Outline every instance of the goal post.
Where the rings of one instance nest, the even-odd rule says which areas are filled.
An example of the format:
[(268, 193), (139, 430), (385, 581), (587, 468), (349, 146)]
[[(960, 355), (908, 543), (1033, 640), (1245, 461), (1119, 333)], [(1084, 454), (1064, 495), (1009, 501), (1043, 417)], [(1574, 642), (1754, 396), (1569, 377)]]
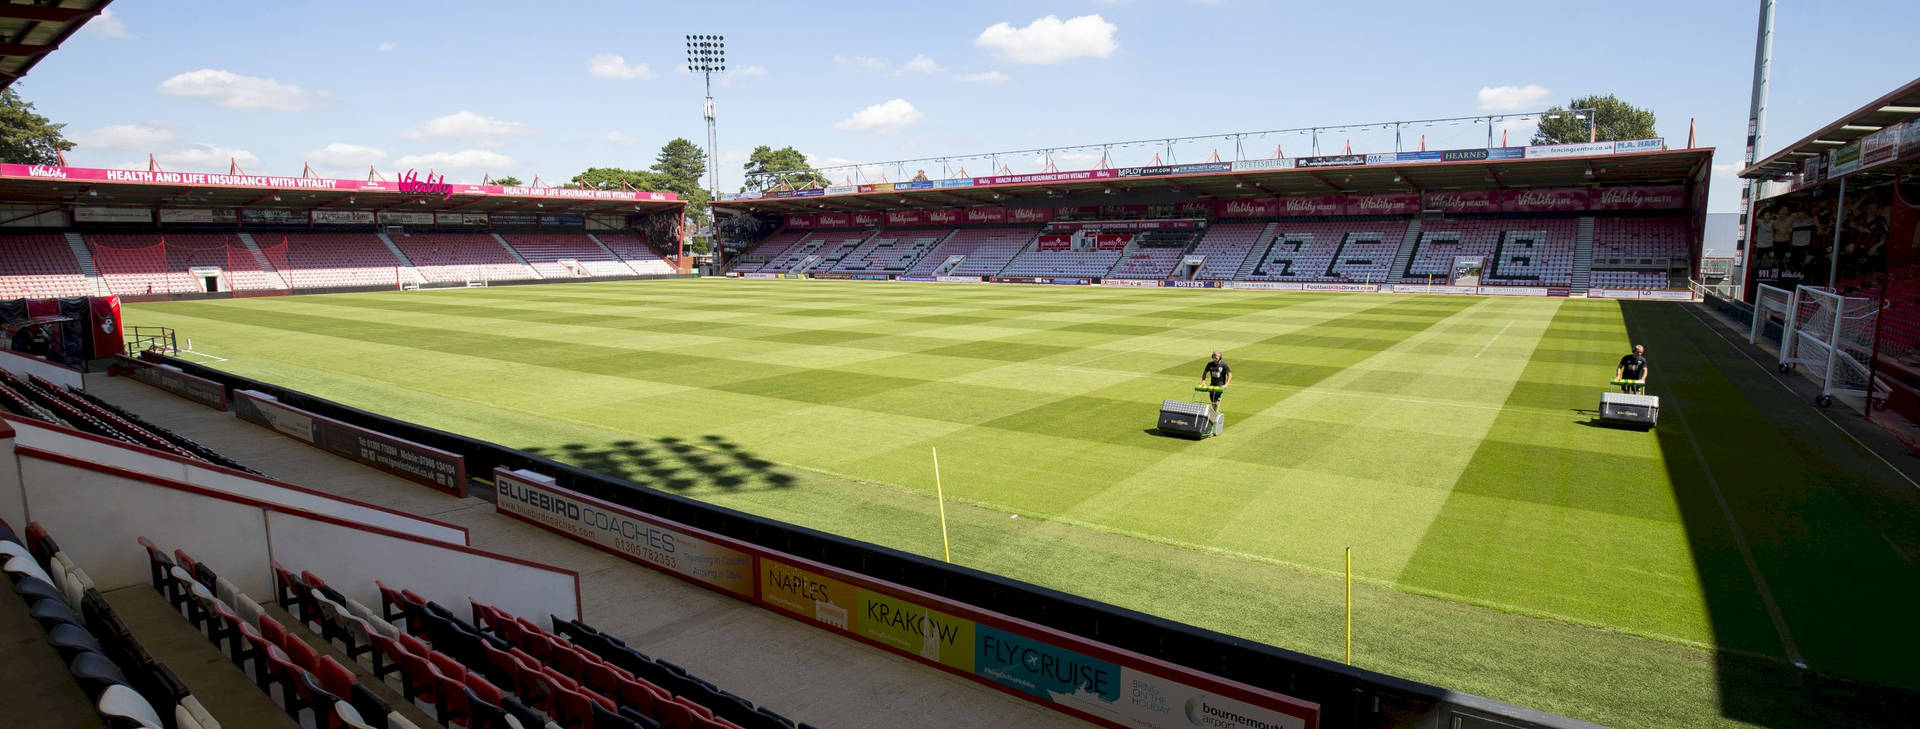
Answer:
[(1793, 291), (1761, 283), (1756, 290), (1754, 301), (1754, 312), (1750, 325), (1749, 342), (1757, 344), (1764, 338), (1781, 346), (1783, 363), (1787, 348), (1786, 338), (1782, 336), (1792, 318), (1790, 313), (1793, 309)]
[(1829, 405), (1834, 395), (1869, 398), (1875, 390), (1873, 364), (1879, 303), (1873, 298), (1841, 295), (1829, 289), (1813, 287), (1801, 287), (1792, 292), (1790, 315), (1783, 337), (1782, 366), (1801, 366), (1822, 386), (1816, 402), (1823, 406)]

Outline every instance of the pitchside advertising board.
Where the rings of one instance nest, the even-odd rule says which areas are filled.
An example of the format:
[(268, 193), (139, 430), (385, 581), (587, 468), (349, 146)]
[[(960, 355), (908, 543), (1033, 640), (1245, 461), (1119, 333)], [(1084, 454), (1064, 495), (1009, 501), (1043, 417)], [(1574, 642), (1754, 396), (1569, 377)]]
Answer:
[(227, 410), (225, 388), (219, 383), (185, 373), (178, 368), (171, 365), (149, 362), (120, 355), (116, 361), (135, 379), (184, 398), (220, 410)]
[(1318, 705), (1172, 666), (991, 613), (777, 552), (764, 550), (560, 488), (542, 474), (496, 469), (499, 511), (813, 625), (965, 675), (1054, 708), (1116, 726), (1143, 729), (1318, 729)]
[(465, 497), (467, 477), (464, 460), (462, 456), (354, 426), (281, 403), (271, 395), (250, 390), (235, 390), (232, 408), (236, 416), (336, 454), (457, 496)]

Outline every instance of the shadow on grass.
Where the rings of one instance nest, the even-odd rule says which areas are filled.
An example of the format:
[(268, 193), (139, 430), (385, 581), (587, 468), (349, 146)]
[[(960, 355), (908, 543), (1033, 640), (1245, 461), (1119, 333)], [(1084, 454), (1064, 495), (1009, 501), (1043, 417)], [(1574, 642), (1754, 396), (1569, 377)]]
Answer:
[(773, 462), (758, 457), (723, 436), (708, 434), (692, 442), (675, 437), (665, 437), (652, 441), (622, 440), (596, 445), (573, 443), (554, 448), (528, 447), (528, 452), (649, 487), (684, 494), (699, 492), (737, 493), (792, 488), (796, 483), (794, 477), (776, 470)]

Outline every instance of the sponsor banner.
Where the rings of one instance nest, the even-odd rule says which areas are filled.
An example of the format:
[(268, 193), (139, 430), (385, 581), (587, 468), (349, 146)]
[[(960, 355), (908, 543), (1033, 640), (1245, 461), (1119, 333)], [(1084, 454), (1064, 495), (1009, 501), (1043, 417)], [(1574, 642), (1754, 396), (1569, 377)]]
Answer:
[(538, 224), (538, 216), (532, 215), (524, 215), (492, 213), (490, 217), (490, 224), (497, 226), (510, 226), (514, 225), (531, 226)]
[(1322, 196), (1294, 196), (1277, 199), (1278, 209), (1275, 214), (1287, 216), (1305, 216), (1338, 215), (1343, 213), (1346, 204), (1342, 195), (1324, 195)]
[(723, 591), (751, 599), (756, 582), (753, 557), (686, 528), (662, 522), (646, 514), (559, 488), (550, 482), (501, 469), (494, 470), (497, 487), (496, 510), (551, 529), (559, 533)]
[(1216, 281), (1186, 280), (1165, 280), (1160, 282), (1160, 286), (1171, 288), (1219, 288), (1222, 282)]
[(771, 279), (775, 278), (775, 273), (749, 272), (747, 273), (740, 274), (742, 278), (757, 279)]
[(1133, 240), (1133, 236), (1129, 234), (1103, 234), (1094, 234), (1096, 250), (1124, 250)]
[(1177, 175), (1184, 174), (1209, 173), (1224, 172), (1232, 169), (1232, 164), (1224, 162), (1209, 162), (1192, 164), (1176, 165), (1172, 168), (1172, 173)]
[(1304, 283), (1300, 285), (1300, 290), (1307, 291), (1332, 292), (1367, 293), (1374, 293), (1380, 290), (1380, 285), (1364, 284), (1324, 283)]
[(896, 280), (900, 281), (923, 282), (934, 282), (938, 280), (936, 277), (924, 275), (901, 275), (896, 277)]
[(936, 281), (944, 283), (982, 283), (985, 279), (980, 276), (966, 276), (944, 275), (936, 277)]
[(1115, 169), (1060, 172), (973, 178), (972, 182), (974, 186), (994, 185), (1084, 181), (1102, 179), (1111, 179), (1118, 176)]
[(894, 190), (899, 191), (923, 189), (930, 189), (935, 186), (934, 182), (930, 180), (917, 180), (913, 181), (894, 183)]
[(379, 223), (388, 224), (419, 225), (433, 225), (433, 213), (405, 212), (383, 212), (378, 213)]
[(233, 410), (239, 418), (270, 427), (286, 435), (358, 462), (457, 496), (465, 497), (467, 477), (464, 457), (341, 422), (286, 405), (269, 395), (249, 390), (239, 390), (234, 393)]
[(828, 186), (826, 189), (826, 195), (832, 195), (849, 194), (861, 191), (858, 186), (852, 185), (840, 185), (838, 186)]
[(925, 224), (926, 218), (923, 211), (915, 210), (907, 210), (905, 211), (886, 211), (885, 216), (887, 224), (896, 226)]
[(961, 221), (961, 210), (956, 208), (942, 209), (925, 211), (925, 222), (929, 224), (942, 225), (952, 225)]
[(1192, 229), (1204, 226), (1204, 220), (1190, 219), (1188, 220), (1117, 220), (1095, 221), (1065, 221), (1050, 223), (1047, 228), (1052, 231), (1072, 231), (1083, 230), (1118, 231)]
[(1900, 125), (1895, 125), (1879, 130), (1861, 139), (1861, 167), (1865, 168), (1891, 161), (1897, 157), (1900, 138)]
[(989, 207), (974, 207), (964, 209), (963, 222), (971, 224), (1002, 223), (1007, 221), (1008, 212), (1005, 208)]
[(1466, 213), (1498, 212), (1500, 208), (1500, 197), (1495, 190), (1473, 190), (1467, 191), (1428, 193), (1423, 197), (1422, 209), (1437, 209), (1451, 214)]
[(996, 276), (989, 280), (998, 283), (1030, 284), (1051, 285), (1085, 285), (1089, 283), (1088, 279), (1071, 278), (1031, 277), (1027, 276)]
[(977, 627), (974, 622), (883, 594), (860, 588), (858, 595), (858, 610), (852, 632), (898, 651), (920, 657), (969, 674), (975, 673)]
[(1367, 159), (1365, 155), (1337, 155), (1295, 158), (1295, 164), (1296, 168), (1312, 168), (1346, 166), (1358, 166), (1367, 164)]
[(847, 277), (853, 280), (885, 281), (889, 280), (889, 276), (882, 274), (853, 274)]
[(1661, 186), (1614, 187), (1601, 188), (1590, 193), (1590, 207), (1594, 210), (1641, 210), (1674, 209), (1685, 207), (1687, 189), (1682, 184)]
[(162, 208), (159, 213), (160, 221), (164, 223), (170, 222), (179, 223), (234, 223), (237, 219), (236, 211), (232, 209), (201, 209), (179, 208)]
[(1050, 235), (1043, 234), (1036, 237), (1036, 250), (1043, 251), (1063, 251), (1070, 250), (1073, 236), (1056, 234)]
[(817, 216), (809, 215), (789, 215), (785, 217), (784, 227), (789, 228), (812, 228), (817, 226)]
[(1637, 152), (1662, 151), (1666, 148), (1664, 138), (1651, 138), (1653, 139), (1615, 141), (1613, 153), (1618, 154)]
[[(544, 226), (567, 227), (584, 227), (585, 221), (584, 216), (574, 215), (559, 215), (557, 216), (540, 216), (540, 225)], [(484, 214), (481, 218), (484, 225)]]
[(1111, 705), (1118, 701), (1123, 691), (1119, 666), (1036, 640), (982, 625), (974, 628), (975, 647), (974, 666), (979, 676), (1038, 698), (1054, 702), (1069, 698)]
[(227, 410), (225, 389), (220, 383), (184, 373), (175, 366), (152, 363), (126, 356), (115, 357), (116, 362), (121, 368), (129, 370), (133, 378), (181, 397), (218, 410)]
[(769, 557), (759, 559), (760, 602), (767, 607), (786, 612), (844, 631), (853, 632), (861, 607), (859, 589), (836, 579)]
[(1119, 279), (1107, 278), (1100, 282), (1100, 286), (1127, 287), (1158, 287), (1165, 283), (1174, 283), (1172, 282), (1166, 282), (1150, 279)]
[(1345, 210), (1348, 215), (1409, 215), (1420, 213), (1420, 198), (1419, 193), (1409, 193), (1386, 193), (1366, 195), (1349, 195), (1346, 199)]
[(817, 217), (817, 225), (822, 228), (841, 227), (847, 227), (851, 225), (851, 217), (845, 213), (820, 213)]
[(441, 226), (458, 226), (467, 225), (460, 212), (441, 212), (439, 213), (434, 213), (434, 224)]
[(1270, 170), (1291, 169), (1295, 168), (1295, 160), (1291, 158), (1275, 158), (1273, 159), (1236, 161), (1230, 164), (1230, 170), (1235, 171), (1263, 171)]
[(310, 223), (310, 217), (307, 211), (301, 210), (267, 209), (241, 209), (238, 216), (240, 221), (246, 223), (292, 225), (306, 225)]
[(1615, 142), (1603, 142), (1568, 144), (1528, 146), (1524, 148), (1524, 157), (1530, 159), (1601, 155), (1613, 154), (1615, 150)]
[(1442, 150), (1423, 151), (1395, 153), (1395, 164), (1426, 163), (1442, 162)]
[(1055, 285), (1088, 285), (1092, 282), (1088, 279), (1078, 278), (1052, 278), (1037, 282)]
[(1641, 291), (1635, 290), (1605, 289), (1598, 288), (1588, 289), (1588, 298), (1625, 299), (1639, 299)]
[(76, 206), (73, 212), (73, 219), (77, 222), (125, 222), (152, 223), (154, 216), (152, 208), (125, 208), (90, 206)]
[(1231, 288), (1237, 289), (1256, 290), (1292, 291), (1301, 291), (1303, 284), (1291, 282), (1247, 281), (1237, 281), (1231, 283)]
[(1175, 168), (1171, 166), (1150, 166), (1146, 167), (1137, 167), (1123, 168), (1116, 170), (1117, 176), (1122, 178), (1169, 175), (1174, 173)]
[(1381, 290), (1404, 294), (1447, 294), (1451, 295), (1474, 294), (1478, 293), (1478, 286), (1435, 285), (1413, 284), (1397, 284), (1390, 287), (1384, 285)]
[(959, 178), (957, 179), (948, 179), (936, 181), (932, 185), (937, 188), (947, 188), (970, 187), (975, 185), (973, 178)]
[(1544, 189), (1509, 190), (1503, 191), (1501, 205), (1503, 210), (1511, 212), (1532, 212), (1583, 211), (1589, 209), (1590, 201), (1589, 190), (1585, 188), (1550, 188)]
[(810, 276), (815, 279), (830, 280), (843, 280), (852, 278), (852, 274), (842, 273), (815, 273)]
[(1648, 290), (1639, 292), (1639, 299), (1678, 301), (1692, 301), (1695, 297), (1692, 291), (1686, 290)]
[(1564, 298), (1571, 296), (1571, 289), (1568, 287), (1548, 287), (1547, 291), (1549, 297), (1559, 297)]
[(1371, 153), (1366, 155), (1366, 164), (1370, 165), (1383, 164), (1391, 164), (1397, 161), (1397, 153)]
[(1525, 147), (1502, 147), (1498, 148), (1446, 150), (1440, 151), (1440, 161), (1447, 162), (1522, 159), (1525, 153)]
[(1052, 220), (1054, 216), (1054, 208), (1015, 208), (1006, 210), (1006, 223), (1044, 223)]
[(876, 227), (881, 225), (885, 222), (885, 217), (882, 213), (874, 212), (857, 212), (852, 214), (852, 223), (857, 227)]
[(1484, 295), (1538, 297), (1545, 297), (1549, 295), (1549, 289), (1542, 287), (1489, 286), (1482, 286), (1478, 288), (1478, 293)]
[(798, 273), (777, 273), (773, 275), (776, 279), (791, 280), (798, 280), (805, 279), (807, 275)]
[(817, 197), (825, 195), (825, 188), (812, 188), (814, 189), (793, 190), (783, 193), (783, 196), (792, 198), (799, 197)]
[(1219, 208), (1219, 216), (1229, 218), (1272, 217), (1279, 214), (1280, 204), (1279, 200), (1274, 198), (1257, 198), (1225, 201), (1224, 205)]
[(857, 186), (858, 192), (862, 193), (883, 192), (889, 192), (894, 190), (894, 185), (891, 183), (881, 183), (877, 184), (863, 184)]
[(379, 181), (257, 175), (83, 168), (36, 165), (0, 164), (0, 177), (139, 184), (291, 190), (310, 190), (366, 191), (442, 195), (501, 195), (521, 197), (547, 197), (645, 201), (677, 201), (675, 193), (516, 187), (447, 183), (443, 177), (431, 176), (424, 181), (415, 174), (392, 181)]
[(312, 210), (312, 223), (321, 225), (352, 224), (372, 225), (375, 221), (375, 211), (347, 210)]

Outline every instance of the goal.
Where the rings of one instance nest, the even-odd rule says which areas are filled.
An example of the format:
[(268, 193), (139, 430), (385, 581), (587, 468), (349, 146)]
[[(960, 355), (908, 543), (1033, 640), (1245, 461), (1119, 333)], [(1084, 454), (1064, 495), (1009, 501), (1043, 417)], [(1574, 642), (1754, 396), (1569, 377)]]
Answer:
[[(1780, 363), (1783, 372), (1801, 366), (1822, 386), (1815, 403), (1823, 407), (1830, 405), (1834, 395), (1868, 398), (1876, 389), (1871, 366), (1879, 305), (1873, 298), (1844, 296), (1826, 288), (1800, 287), (1791, 293), (1787, 319), (1782, 333)], [(1756, 322), (1760, 320), (1760, 309), (1756, 306)]]

